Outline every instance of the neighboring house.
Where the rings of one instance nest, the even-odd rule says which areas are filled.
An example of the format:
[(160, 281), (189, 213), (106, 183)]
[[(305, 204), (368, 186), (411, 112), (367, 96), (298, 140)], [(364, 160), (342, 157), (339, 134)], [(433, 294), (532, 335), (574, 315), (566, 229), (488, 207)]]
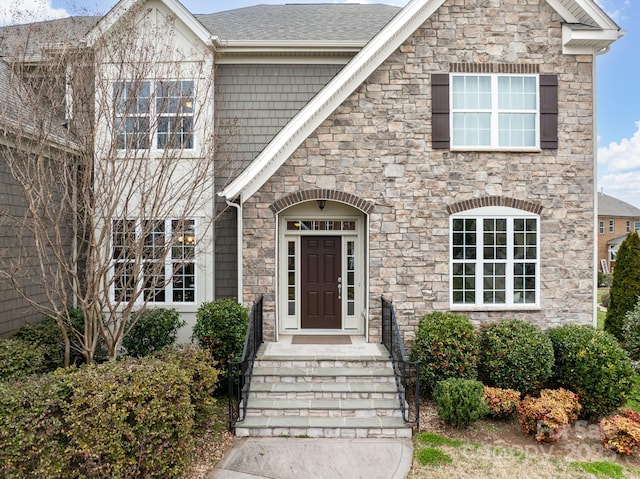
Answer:
[(600, 192), (598, 194), (598, 270), (607, 273), (613, 272), (617, 252), (621, 244), (630, 232), (640, 231), (640, 209), (630, 204)]
[[(480, 4), (474, 1), (413, 0), (403, 8), (365, 4), (262, 5), (206, 15), (192, 15), (177, 0), (122, 0), (79, 40), (96, 51), (96, 86), (103, 80), (138, 82), (139, 91), (125, 95), (126, 85), (102, 90), (112, 97), (121, 145), (136, 143), (140, 156), (152, 158), (167, 149), (165, 141), (182, 141), (193, 156), (215, 154), (215, 200), (195, 216), (189, 238), (202, 247), (184, 275), (155, 296), (154, 304), (176, 306), (192, 325), (198, 304), (217, 297), (232, 296), (247, 305), (264, 294), (265, 339), (277, 342), (279, 335), (314, 333), (362, 335), (370, 342), (380, 342), (382, 296), (393, 300), (404, 337), (410, 342), (420, 316), (435, 310), (460, 312), (477, 322), (516, 317), (547, 327), (569, 322), (592, 324), (594, 319), (595, 187), (594, 70), (596, 57), (621, 35), (619, 28), (592, 0), (491, 0)], [(106, 57), (112, 37), (126, 24), (135, 26), (137, 38), (155, 37), (166, 58), (180, 58), (176, 72), (162, 77), (162, 61), (147, 61), (157, 69), (128, 80)], [(151, 98), (173, 98), (177, 103), (193, 105), (172, 128), (154, 116)], [(109, 117), (97, 92), (95, 125), (108, 137)], [(144, 107), (129, 116), (117, 110), (124, 97)], [(126, 217), (106, 228), (114, 228), (113, 240), (127, 235)], [(202, 233), (197, 224), (215, 216), (214, 227)], [(97, 158), (118, 154), (101, 145), (95, 149)], [(215, 152), (201, 150), (210, 135), (216, 138)], [(164, 232), (172, 230), (171, 214), (161, 219)]]
[[(7, 274), (0, 276), (0, 338), (25, 325), (42, 320), (43, 314), (39, 312), (19, 293), (14, 284), (18, 284), (23, 291), (28, 291), (30, 301), (46, 308), (49, 303), (42, 282), (41, 271), (56, 265), (51, 257), (45, 256), (38, 258), (34, 241), (29, 235), (29, 229), (24, 229), (22, 220), (28, 216), (28, 206), (23, 193), (23, 186), (11, 175), (10, 166), (14, 161), (21, 161), (21, 156), (26, 154), (38, 156), (41, 161), (47, 161), (64, 151), (68, 152), (69, 144), (61, 122), (51, 117), (43, 118), (34, 110), (24, 105), (25, 89), (15, 85), (19, 80), (6, 62), (0, 59), (0, 246), (3, 269)], [(38, 121), (50, 121), (51, 127), (49, 134), (45, 140), (37, 136), (31, 128)], [(69, 254), (72, 249), (71, 223), (63, 223), (60, 228), (67, 233), (61, 240), (68, 245)]]

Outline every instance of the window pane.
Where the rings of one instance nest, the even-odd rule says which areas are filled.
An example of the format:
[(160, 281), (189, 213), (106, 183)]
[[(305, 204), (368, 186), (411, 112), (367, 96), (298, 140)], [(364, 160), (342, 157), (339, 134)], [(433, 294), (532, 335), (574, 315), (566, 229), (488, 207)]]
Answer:
[(491, 142), (491, 113), (457, 113), (453, 112), (453, 126), (452, 139), (454, 146), (490, 146)]
[(498, 115), (499, 121), (499, 146), (530, 147), (535, 146), (536, 126), (536, 114), (531, 114), (502, 113)]

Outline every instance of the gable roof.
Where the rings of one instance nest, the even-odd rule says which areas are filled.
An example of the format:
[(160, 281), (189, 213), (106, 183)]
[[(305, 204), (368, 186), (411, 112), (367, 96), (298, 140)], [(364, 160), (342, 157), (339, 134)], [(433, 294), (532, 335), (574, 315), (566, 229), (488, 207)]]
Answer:
[(615, 217), (629, 217), (640, 218), (640, 209), (628, 203), (603, 193), (598, 193), (598, 216)]
[[(241, 203), (251, 196), (269, 179), (308, 136), (370, 75), (419, 27), (444, 3), (444, 0), (411, 0), (385, 27), (381, 29), (337, 75), (308, 103), (291, 120), (272, 140), (246, 169), (217, 194), (229, 200), (233, 200), (239, 197)], [(576, 41), (572, 48), (580, 51), (584, 48), (590, 48), (592, 53), (598, 50), (606, 48), (620, 36), (618, 26), (591, 0), (547, 0), (550, 5), (557, 10), (566, 22), (586, 22), (586, 29), (575, 28), (575, 31), (584, 31), (591, 32), (583, 37), (583, 43), (571, 38), (573, 28), (563, 29), (564, 52), (568, 53), (569, 46), (567, 42)]]
[[(88, 46), (93, 46), (97, 40), (113, 28), (120, 18), (137, 6), (144, 4), (146, 0), (120, 0), (85, 36), (85, 41)], [(210, 33), (178, 0), (159, 0), (169, 8), (176, 16), (180, 20), (202, 41), (206, 44), (212, 44), (212, 37)]]

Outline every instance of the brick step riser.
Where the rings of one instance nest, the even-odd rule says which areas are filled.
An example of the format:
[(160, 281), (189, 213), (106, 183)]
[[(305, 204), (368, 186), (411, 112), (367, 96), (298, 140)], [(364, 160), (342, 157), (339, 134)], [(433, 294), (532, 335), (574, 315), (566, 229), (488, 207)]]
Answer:
[(299, 437), (322, 438), (410, 438), (413, 431), (409, 428), (285, 428), (250, 428), (236, 427), (236, 436), (241, 437)]

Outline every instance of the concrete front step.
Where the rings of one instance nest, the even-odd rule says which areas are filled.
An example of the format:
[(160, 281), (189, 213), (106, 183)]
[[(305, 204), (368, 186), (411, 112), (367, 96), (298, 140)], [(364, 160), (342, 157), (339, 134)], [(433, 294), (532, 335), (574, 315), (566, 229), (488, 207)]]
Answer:
[(335, 383), (327, 382), (294, 382), (290, 383), (274, 382), (252, 382), (249, 394), (249, 406), (254, 399), (393, 399), (397, 400), (396, 384), (392, 382), (339, 382)]
[(254, 399), (248, 402), (247, 416), (286, 416), (291, 417), (298, 416), (321, 417), (355, 417), (364, 418), (389, 416), (402, 417), (401, 412), (398, 407), (398, 403), (397, 399), (313, 399), (309, 400), (297, 399)]
[(412, 429), (406, 425), (402, 418), (394, 417), (356, 418), (344, 417), (261, 417), (248, 417), (243, 421), (236, 423), (236, 437), (277, 437), (281, 436), (318, 438), (323, 437), (360, 438), (406, 438), (412, 436)]
[(252, 382), (259, 383), (263, 382), (267, 383), (272, 382), (290, 383), (295, 382), (330, 382), (334, 383), (345, 382), (395, 382), (392, 369), (388, 367), (315, 367), (305, 368), (283, 367), (254, 367)]

